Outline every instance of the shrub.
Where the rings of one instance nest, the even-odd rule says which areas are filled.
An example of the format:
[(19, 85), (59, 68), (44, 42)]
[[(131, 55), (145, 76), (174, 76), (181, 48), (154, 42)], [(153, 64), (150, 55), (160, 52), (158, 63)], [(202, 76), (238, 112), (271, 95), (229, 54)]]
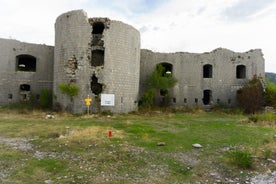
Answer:
[(276, 108), (276, 84), (272, 82), (269, 81), (269, 79), (267, 79), (266, 84), (267, 84), (265, 89), (264, 98), (266, 107), (267, 106), (271, 106), (275, 108)]
[(59, 83), (59, 88), (62, 94), (68, 95), (70, 98), (72, 102), (73, 98), (73, 97), (78, 95), (79, 88), (76, 86), (72, 84), (67, 84), (61, 83), (60, 85)]
[(245, 113), (254, 113), (261, 110), (263, 108), (264, 100), (263, 87), (261, 81), (261, 79), (255, 76), (254, 77), (247, 85), (246, 85), (239, 90), (237, 92), (237, 99), (239, 106), (243, 109)]
[(256, 123), (258, 122), (265, 121), (270, 122), (274, 122), (276, 119), (274, 113), (269, 112), (265, 112), (267, 113), (259, 114), (251, 115), (249, 118), (249, 120)]
[(143, 107), (147, 107), (148, 108), (153, 106), (154, 105), (154, 101), (156, 93), (156, 90), (154, 89), (150, 89), (146, 91), (141, 99), (139, 103), (139, 106)]
[(53, 97), (52, 92), (50, 90), (46, 89), (42, 89), (40, 90), (40, 94), (39, 103), (40, 107), (45, 108), (50, 108), (52, 107)]
[(248, 169), (252, 167), (253, 163), (253, 159), (251, 155), (248, 151), (239, 150), (235, 150), (233, 151), (229, 151), (228, 153), (228, 157), (231, 163), (239, 167), (240, 168), (244, 169)]

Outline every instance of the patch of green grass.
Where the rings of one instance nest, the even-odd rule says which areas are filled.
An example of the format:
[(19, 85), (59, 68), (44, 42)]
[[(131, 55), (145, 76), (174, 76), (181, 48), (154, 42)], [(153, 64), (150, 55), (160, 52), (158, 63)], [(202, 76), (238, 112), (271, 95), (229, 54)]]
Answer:
[(254, 161), (250, 152), (245, 150), (246, 151), (242, 150), (236, 149), (238, 150), (230, 151), (228, 152), (227, 156), (232, 164), (236, 165), (237, 166), (240, 168), (244, 169), (248, 169), (252, 168), (253, 164)]
[[(14, 114), (0, 111), (0, 132), (2, 137), (21, 137), (29, 139), (29, 143), (33, 145), (33, 149), (26, 152), (19, 150), (13, 150), (6, 145), (0, 146), (0, 160), (11, 166), (14, 161), (18, 163), (11, 173), (10, 180), (16, 183), (42, 183), (49, 178), (55, 183), (69, 183), (73, 181), (81, 183), (177, 183), (185, 182), (190, 183), (198, 181), (198, 177), (208, 171), (210, 163), (216, 163), (224, 153), (220, 150), (225, 147), (242, 147), (248, 150), (264, 148), (264, 140), (272, 145), (275, 129), (248, 125), (239, 122), (248, 118), (242, 115), (229, 115), (216, 112), (212, 113), (201, 112), (197, 114), (193, 113), (168, 112), (164, 113), (155, 112), (152, 116), (136, 114), (104, 116), (76, 116), (64, 114), (55, 114), (55, 119), (46, 120), (44, 112), (31, 112), (27, 114)], [(241, 163), (247, 155), (238, 153), (229, 154), (232, 160), (242, 158), (241, 161), (233, 161), (238, 167), (247, 168), (247, 163)], [(47, 153), (42, 159), (34, 157), (35, 151)], [(196, 142), (202, 145), (203, 149), (195, 149), (191, 146)], [(108, 134), (109, 130), (113, 131), (113, 137), (109, 139)], [(184, 156), (187, 154), (196, 152), (196, 156)], [(165, 146), (156, 146), (160, 142), (165, 142)], [(189, 159), (196, 159), (194, 163)], [(192, 169), (188, 171), (188, 166)]]

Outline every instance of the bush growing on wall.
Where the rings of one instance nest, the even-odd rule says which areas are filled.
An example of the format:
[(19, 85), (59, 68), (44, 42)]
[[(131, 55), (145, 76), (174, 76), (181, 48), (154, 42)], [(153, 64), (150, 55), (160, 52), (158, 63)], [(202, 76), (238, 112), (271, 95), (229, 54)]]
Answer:
[(71, 101), (73, 100), (73, 97), (78, 95), (79, 88), (76, 86), (72, 84), (68, 84), (63, 83), (59, 84), (59, 88), (61, 92), (61, 93), (69, 96)]

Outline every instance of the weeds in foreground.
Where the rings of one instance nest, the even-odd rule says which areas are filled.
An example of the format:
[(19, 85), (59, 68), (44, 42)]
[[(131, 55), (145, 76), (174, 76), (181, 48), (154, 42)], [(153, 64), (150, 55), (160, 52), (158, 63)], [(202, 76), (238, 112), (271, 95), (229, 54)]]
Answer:
[(236, 166), (243, 169), (248, 169), (252, 168), (254, 160), (253, 159), (251, 153), (247, 152), (249, 151), (240, 150), (236, 149), (238, 150), (230, 151), (227, 154), (227, 156), (230, 162), (231, 163)]

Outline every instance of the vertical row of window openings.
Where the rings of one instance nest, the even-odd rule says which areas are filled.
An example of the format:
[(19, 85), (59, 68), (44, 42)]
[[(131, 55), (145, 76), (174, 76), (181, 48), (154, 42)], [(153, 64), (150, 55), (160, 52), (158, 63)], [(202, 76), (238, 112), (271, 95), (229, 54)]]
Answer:
[[(92, 41), (92, 45), (99, 47), (97, 49), (93, 50), (92, 49), (91, 56), (91, 66), (95, 67), (99, 66), (103, 66), (104, 64), (104, 54), (103, 41), (101, 40), (102, 36), (105, 26), (102, 22), (94, 22), (92, 25), (92, 36), (93, 34)], [(98, 49), (99, 48), (100, 46), (100, 49)]]

